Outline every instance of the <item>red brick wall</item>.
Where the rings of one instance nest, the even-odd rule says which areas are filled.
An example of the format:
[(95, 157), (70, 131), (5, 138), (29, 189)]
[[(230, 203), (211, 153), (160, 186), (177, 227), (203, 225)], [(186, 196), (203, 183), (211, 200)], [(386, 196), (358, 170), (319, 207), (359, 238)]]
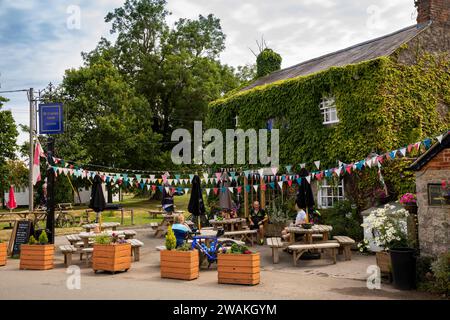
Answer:
[(450, 0), (417, 0), (418, 14), (417, 23), (426, 23), (431, 20), (434, 22), (447, 24), (450, 23)]
[(450, 148), (446, 148), (439, 153), (430, 161), (424, 166), (423, 170), (427, 169), (440, 170), (449, 170), (450, 168)]

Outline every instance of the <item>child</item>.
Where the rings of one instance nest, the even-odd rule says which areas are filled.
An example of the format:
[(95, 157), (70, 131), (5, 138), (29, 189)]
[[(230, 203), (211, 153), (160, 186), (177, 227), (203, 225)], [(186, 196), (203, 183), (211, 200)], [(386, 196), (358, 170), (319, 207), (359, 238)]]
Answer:
[[(297, 204), (296, 203), (295, 207), (297, 211), (297, 215), (295, 221), (294, 226), (299, 226), (307, 222), (307, 218), (305, 210), (302, 208), (298, 208)], [(287, 227), (282, 231), (282, 236), (283, 240), (288, 241), (290, 237), (290, 234)]]

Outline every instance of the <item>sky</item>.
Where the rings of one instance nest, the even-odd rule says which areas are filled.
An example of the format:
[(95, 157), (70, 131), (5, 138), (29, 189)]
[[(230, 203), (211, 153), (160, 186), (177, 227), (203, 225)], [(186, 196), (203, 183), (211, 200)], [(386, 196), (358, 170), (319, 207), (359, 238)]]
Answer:
[[(199, 14), (206, 15), (211, 13), (220, 18), (223, 30), (227, 36), (225, 52), (221, 56), (222, 62), (234, 66), (254, 63), (256, 59), (251, 50), (258, 52), (256, 41), (264, 37), (267, 45), (283, 57), (283, 68), (390, 33), (411, 25), (415, 24), (416, 12), (413, 0), (210, 0), (167, 0), (169, 10), (173, 14), (167, 19), (170, 25), (180, 18), (188, 18), (195, 19)], [(0, 0), (0, 91), (33, 88), (42, 89), (50, 82), (59, 85), (66, 69), (81, 67), (82, 61), (80, 53), (94, 49), (101, 36), (113, 39), (109, 32), (111, 26), (103, 21), (106, 14), (124, 3), (124, 0)], [(2, 109), (12, 110), (16, 123), (29, 124), (29, 111), (26, 92), (1, 94), (11, 100)], [(21, 133), (18, 139), (18, 144), (28, 139), (27, 134)]]

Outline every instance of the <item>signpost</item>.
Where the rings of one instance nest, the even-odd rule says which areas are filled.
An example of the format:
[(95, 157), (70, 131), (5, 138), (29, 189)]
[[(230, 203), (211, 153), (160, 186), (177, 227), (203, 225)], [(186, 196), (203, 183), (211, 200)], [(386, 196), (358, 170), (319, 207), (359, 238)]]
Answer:
[[(63, 115), (63, 103), (46, 103), (39, 105), (39, 133), (49, 135), (60, 134), (64, 132)], [(47, 170), (47, 215), (46, 228), (50, 243), (54, 243), (55, 235), (55, 205), (54, 196), (55, 174), (51, 166), (54, 165), (53, 157), (54, 153), (54, 145), (55, 139), (51, 136), (49, 136), (48, 141), (47, 156), (47, 160), (50, 166)]]
[(60, 134), (64, 132), (63, 121), (63, 103), (51, 103), (47, 104), (39, 104), (39, 134)]

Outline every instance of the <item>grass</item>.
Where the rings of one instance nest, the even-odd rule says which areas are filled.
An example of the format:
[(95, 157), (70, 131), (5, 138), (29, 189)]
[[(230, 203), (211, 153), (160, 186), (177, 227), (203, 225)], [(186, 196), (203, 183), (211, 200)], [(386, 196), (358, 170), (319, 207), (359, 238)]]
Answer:
[[(134, 215), (134, 225), (139, 226), (146, 225), (152, 222), (157, 222), (162, 219), (151, 219), (147, 211), (150, 210), (159, 210), (157, 206), (162, 203), (158, 200), (149, 200), (148, 198), (136, 197), (132, 194), (125, 194), (122, 202), (121, 203), (124, 208), (129, 209), (133, 209)], [(102, 222), (121, 222), (121, 211), (104, 211), (102, 214)], [(186, 214), (190, 195), (186, 195), (174, 197), (174, 202), (177, 210), (184, 210)], [(11, 229), (4, 229), (9, 227), (9, 223), (0, 223), (0, 240), (8, 241), (11, 233)], [(56, 228), (56, 235), (60, 235), (71, 234), (83, 231), (82, 227), (71, 227), (69, 228)], [(87, 206), (77, 206), (73, 212), (71, 212), (74, 216), (82, 215), (87, 208)], [(131, 226), (131, 216), (129, 212), (124, 212), (124, 226)], [(91, 221), (95, 219), (95, 213), (90, 213), (90, 219)], [(40, 222), (38, 228), (41, 228), (45, 227), (45, 222)], [(16, 212), (24, 211), (24, 208), (12, 210)], [(8, 213), (10, 210), (0, 210), (0, 213)]]

